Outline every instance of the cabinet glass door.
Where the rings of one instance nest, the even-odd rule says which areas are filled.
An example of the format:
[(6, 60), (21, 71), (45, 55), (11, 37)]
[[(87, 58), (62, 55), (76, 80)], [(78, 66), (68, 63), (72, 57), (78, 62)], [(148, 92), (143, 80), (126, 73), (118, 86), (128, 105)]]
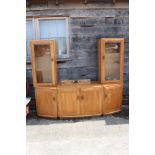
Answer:
[(39, 83), (50, 83), (52, 82), (51, 71), (52, 67), (51, 69), (51, 52), (50, 45), (34, 45), (34, 49), (35, 63), (36, 78), (36, 82)]
[(104, 63), (105, 67), (105, 80), (120, 80), (120, 43), (105, 43), (105, 65)]
[(122, 83), (123, 81), (123, 73), (124, 55), (124, 38), (102, 38), (98, 40), (98, 72), (99, 82), (102, 83)]

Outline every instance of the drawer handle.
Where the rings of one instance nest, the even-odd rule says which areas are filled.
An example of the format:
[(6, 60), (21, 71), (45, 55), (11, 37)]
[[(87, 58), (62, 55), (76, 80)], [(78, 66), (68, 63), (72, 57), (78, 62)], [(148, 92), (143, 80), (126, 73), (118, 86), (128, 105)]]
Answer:
[(104, 96), (107, 97), (108, 95), (108, 91), (106, 89), (104, 92)]
[(107, 97), (108, 95), (106, 92), (104, 96)]

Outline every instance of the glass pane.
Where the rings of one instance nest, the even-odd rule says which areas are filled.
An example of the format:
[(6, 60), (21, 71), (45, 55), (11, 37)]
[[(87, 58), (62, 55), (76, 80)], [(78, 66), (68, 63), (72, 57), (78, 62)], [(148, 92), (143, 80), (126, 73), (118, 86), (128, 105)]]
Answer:
[(105, 46), (105, 80), (119, 80), (120, 78), (120, 44), (118, 43), (106, 43)]
[(40, 37), (40, 39), (45, 39), (49, 38), (49, 39), (57, 37), (66, 37), (66, 20), (62, 19), (57, 20), (53, 19), (42, 19), (44, 20), (39, 20)]
[(50, 39), (56, 40), (57, 50), (57, 56), (61, 57), (65, 57), (67, 54), (67, 46), (66, 29), (66, 20), (64, 19), (45, 19), (47, 20), (43, 19), (45, 20), (39, 20), (39, 24), (40, 38), (41, 39), (47, 40)]
[(57, 37), (66, 37), (66, 20), (56, 20), (57, 30)]
[(34, 45), (35, 60), (37, 81), (37, 83), (51, 83), (51, 57), (50, 46), (48, 45)]
[(66, 55), (67, 55), (67, 49), (66, 38), (64, 37), (56, 37), (58, 38), (54, 38), (52, 39), (56, 40), (56, 44), (57, 48), (56, 46), (57, 51), (57, 55), (60, 57), (62, 57)]
[(29, 57), (30, 57), (30, 40), (33, 40), (34, 39), (33, 32), (33, 27), (32, 20), (27, 20), (26, 23), (26, 56)]

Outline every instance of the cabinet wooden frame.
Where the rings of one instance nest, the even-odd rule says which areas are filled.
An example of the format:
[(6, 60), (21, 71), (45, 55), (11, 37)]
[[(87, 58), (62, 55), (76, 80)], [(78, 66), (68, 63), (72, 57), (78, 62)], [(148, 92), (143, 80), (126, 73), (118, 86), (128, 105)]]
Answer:
[[(31, 57), (32, 71), (33, 81), (34, 87), (41, 86), (56, 86), (57, 84), (57, 70), (56, 55), (56, 44), (54, 40), (32, 40), (30, 41)], [(48, 45), (50, 46), (51, 62), (51, 81), (52, 79), (51, 83), (38, 83), (37, 81), (36, 68), (35, 64), (36, 62), (35, 57), (34, 46), (36, 45)]]
[[(98, 76), (99, 82), (103, 84), (104, 83), (122, 83), (123, 81), (123, 74), (124, 58), (124, 38), (100, 38), (102, 39), (98, 39)], [(120, 79), (118, 80), (105, 80), (105, 44), (107, 43), (119, 43), (120, 45), (120, 70), (119, 68), (120, 72), (120, 76), (119, 74)]]

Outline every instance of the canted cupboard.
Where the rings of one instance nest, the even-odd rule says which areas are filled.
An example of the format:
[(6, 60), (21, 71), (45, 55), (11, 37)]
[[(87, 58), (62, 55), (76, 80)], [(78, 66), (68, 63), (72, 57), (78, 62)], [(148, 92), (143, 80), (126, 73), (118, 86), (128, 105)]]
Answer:
[(121, 111), (122, 99), (123, 77), (123, 70), (124, 48), (124, 38), (102, 38), (98, 40), (98, 81), (83, 80), (76, 81), (72, 80), (60, 81), (58, 84), (57, 75), (56, 50), (56, 42), (53, 40), (33, 40), (30, 42), (31, 52), (32, 72), (33, 76), (33, 82), (35, 89), (35, 93), (37, 113), (38, 116), (56, 118), (74, 117), (97, 116), (109, 114)]

